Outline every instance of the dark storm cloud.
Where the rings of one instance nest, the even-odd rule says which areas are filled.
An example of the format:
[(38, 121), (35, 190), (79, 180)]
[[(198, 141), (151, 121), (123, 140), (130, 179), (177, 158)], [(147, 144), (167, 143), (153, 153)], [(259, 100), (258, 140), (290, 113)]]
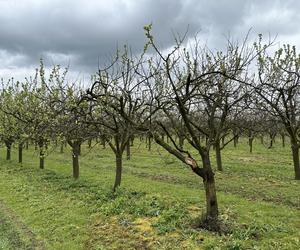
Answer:
[(15, 73), (19, 68), (22, 72), (27, 68), (37, 64), (40, 57), (46, 58), (50, 63), (70, 63), (73, 70), (84, 72), (92, 72), (97, 68), (98, 60), (104, 61), (115, 51), (116, 47), (128, 43), (135, 52), (143, 48), (145, 41), (143, 26), (152, 22), (155, 36), (163, 47), (169, 47), (172, 43), (171, 29), (183, 34), (189, 24), (189, 35), (199, 31), (202, 37), (210, 47), (219, 47), (228, 31), (234, 37), (239, 37), (245, 34), (249, 28), (253, 28), (254, 32), (277, 34), (294, 39), (298, 34), (299, 30), (298, 25), (299, 21), (297, 10), (300, 6), (300, 1), (219, 0), (135, 0), (112, 0), (108, 1), (100, 0), (79, 0), (75, 1), (67, 0), (0, 0), (0, 75), (8, 72), (11, 68)]

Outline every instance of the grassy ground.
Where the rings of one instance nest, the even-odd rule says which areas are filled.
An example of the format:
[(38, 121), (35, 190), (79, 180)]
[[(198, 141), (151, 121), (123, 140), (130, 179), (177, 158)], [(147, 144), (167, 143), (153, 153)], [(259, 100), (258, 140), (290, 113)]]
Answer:
[(71, 157), (69, 148), (64, 154), (53, 152), (46, 158), (46, 170), (38, 170), (38, 155), (31, 149), (24, 152), (24, 163), (22, 167), (17, 163), (16, 150), (12, 154), (13, 158), (11, 162), (4, 161), (5, 149), (1, 148), (0, 171), (0, 249), (166, 249), (300, 249), (300, 182), (293, 180), (293, 170), (289, 147), (282, 149), (279, 140), (271, 150), (256, 141), (253, 154), (248, 153), (248, 146), (244, 141), (235, 148), (230, 144), (223, 152), (224, 173), (216, 173), (219, 204), (222, 219), (228, 227), (229, 233), (221, 235), (200, 229), (195, 226), (205, 208), (203, 187), (200, 179), (175, 159), (154, 145), (151, 152), (146, 151), (145, 145), (136, 141), (132, 151), (132, 159), (128, 161), (124, 160), (124, 173), (121, 187), (115, 195), (111, 191), (114, 178), (114, 157), (109, 149), (103, 149), (98, 145), (90, 149), (83, 147), (81, 159), (81, 172), (80, 180), (74, 181), (71, 176)]

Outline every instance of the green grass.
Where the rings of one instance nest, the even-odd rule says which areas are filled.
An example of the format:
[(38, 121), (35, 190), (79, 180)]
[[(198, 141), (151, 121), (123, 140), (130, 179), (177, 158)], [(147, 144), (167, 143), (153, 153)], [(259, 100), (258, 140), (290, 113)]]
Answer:
[[(38, 170), (38, 155), (31, 149), (24, 152), (24, 165), (18, 166), (16, 150), (12, 152), (13, 159), (9, 162), (4, 160), (5, 152), (4, 147), (0, 151), (0, 197), (3, 202), (2, 212), (0, 207), (0, 249), (95, 249), (292, 249), (298, 249), (300, 245), (300, 182), (293, 180), (294, 176), (289, 146), (282, 148), (279, 139), (274, 148), (268, 149), (256, 141), (254, 151), (251, 155), (245, 141), (240, 142), (236, 149), (230, 144), (223, 152), (224, 173), (216, 173), (219, 205), (222, 219), (229, 228), (228, 234), (220, 235), (194, 227), (205, 208), (203, 186), (200, 178), (196, 176), (186, 167), (154, 144), (152, 151), (148, 152), (144, 145), (137, 140), (132, 150), (132, 159), (128, 161), (124, 160), (124, 171), (121, 188), (114, 195), (111, 190), (114, 179), (114, 157), (109, 149), (103, 149), (98, 145), (91, 149), (84, 146), (80, 160), (81, 165), (79, 181), (74, 181), (71, 176), (71, 154), (68, 148), (64, 154), (53, 152), (46, 158), (46, 170)], [(28, 246), (28, 239), (36, 243)]]

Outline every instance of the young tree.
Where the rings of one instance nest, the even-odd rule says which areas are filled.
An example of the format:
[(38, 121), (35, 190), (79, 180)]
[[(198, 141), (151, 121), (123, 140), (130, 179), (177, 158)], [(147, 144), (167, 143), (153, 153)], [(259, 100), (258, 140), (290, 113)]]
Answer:
[(142, 81), (137, 73), (139, 68), (142, 64), (143, 56), (139, 58), (135, 59), (126, 45), (122, 54), (117, 53), (117, 56), (110, 66), (104, 69), (99, 70), (96, 81), (95, 80), (91, 87), (87, 92), (86, 99), (90, 101), (90, 118), (89, 122), (96, 127), (101, 136), (108, 144), (114, 153), (115, 154), (116, 170), (115, 181), (113, 189), (114, 190), (121, 185), (123, 154), (130, 142), (136, 131), (133, 122), (141, 119), (144, 108), (142, 99), (138, 97)]

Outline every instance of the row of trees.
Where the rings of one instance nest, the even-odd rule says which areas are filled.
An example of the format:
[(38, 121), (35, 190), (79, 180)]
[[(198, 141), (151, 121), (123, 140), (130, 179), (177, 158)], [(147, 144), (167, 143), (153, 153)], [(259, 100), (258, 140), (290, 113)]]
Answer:
[(71, 83), (66, 80), (67, 69), (62, 69), (58, 66), (54, 66), (48, 77), (42, 61), (34, 77), (26, 79), (22, 82), (16, 82), (12, 79), (6, 83), (2, 82), (0, 124), (0, 136), (7, 149), (7, 159), (10, 159), (11, 143), (17, 143), (19, 151), (19, 162), (22, 162), (22, 150), (28, 141), (34, 142), (39, 152), (40, 168), (44, 168), (46, 149), (49, 143), (56, 145), (68, 143), (72, 150), (73, 172), (74, 179), (79, 177), (79, 158), (81, 145), (86, 141), (96, 140), (108, 145), (115, 155), (116, 171), (114, 190), (121, 184), (123, 155), (126, 150), (129, 158), (130, 147), (135, 137), (145, 137), (150, 147), (152, 140), (189, 167), (197, 175), (203, 180), (206, 198), (206, 221), (211, 225), (218, 221), (218, 205), (215, 184), (214, 170), (211, 163), (210, 150), (215, 150), (218, 171), (222, 171), (222, 149), (232, 142), (236, 145), (239, 136), (244, 132), (248, 137), (251, 152), (254, 137), (260, 133), (269, 133), (271, 147), (277, 133), (284, 139), (287, 134), (290, 138), (294, 165), (295, 179), (300, 180), (299, 151), (299, 106), (300, 94), (299, 71), (300, 59), (295, 48), (287, 45), (273, 53), (267, 54), (271, 43), (263, 45), (261, 35), (255, 46), (246, 46), (247, 39), (241, 44), (228, 41), (226, 50), (214, 52), (202, 46), (196, 37), (187, 48), (184, 38), (177, 37), (174, 47), (166, 52), (158, 47), (151, 33), (151, 26), (146, 26), (145, 30), (148, 41), (142, 54), (134, 55), (126, 45), (122, 51), (118, 51), (112, 61), (106, 66), (102, 68), (91, 78), (92, 82), (88, 89), (78, 83)]

